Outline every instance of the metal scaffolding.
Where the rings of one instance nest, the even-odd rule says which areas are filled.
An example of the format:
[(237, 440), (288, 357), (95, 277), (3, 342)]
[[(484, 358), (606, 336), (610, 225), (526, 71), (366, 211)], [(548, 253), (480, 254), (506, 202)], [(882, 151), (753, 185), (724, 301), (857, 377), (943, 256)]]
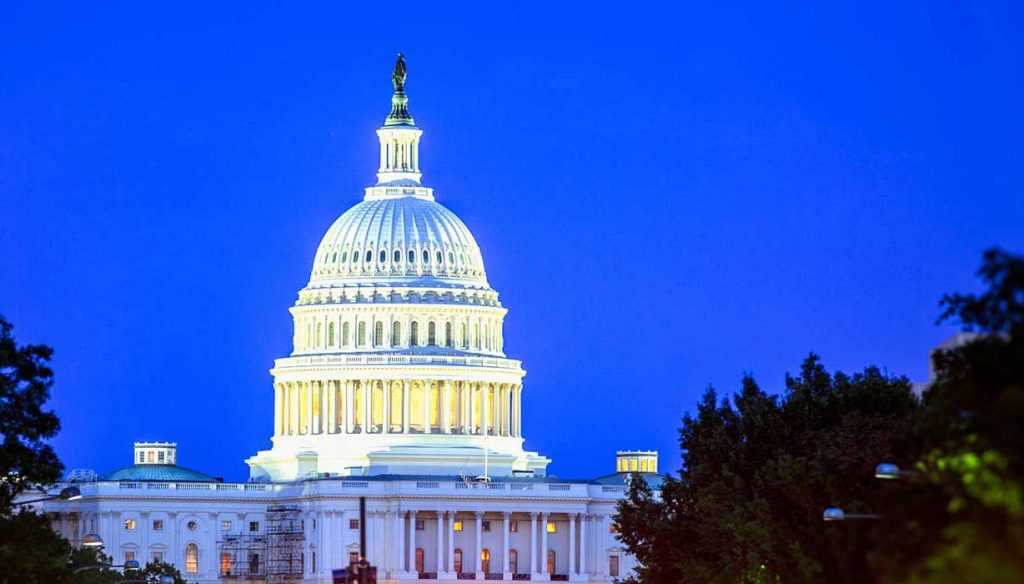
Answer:
[(263, 534), (225, 534), (219, 542), (220, 556), (219, 570), (221, 579), (236, 582), (243, 582), (255, 584), (265, 584), (267, 580), (266, 568), (267, 546), (267, 536)]
[(269, 506), (266, 513), (266, 584), (280, 584), (302, 579), (304, 570), (303, 544), (305, 539), (304, 528), (299, 507), (294, 505)]

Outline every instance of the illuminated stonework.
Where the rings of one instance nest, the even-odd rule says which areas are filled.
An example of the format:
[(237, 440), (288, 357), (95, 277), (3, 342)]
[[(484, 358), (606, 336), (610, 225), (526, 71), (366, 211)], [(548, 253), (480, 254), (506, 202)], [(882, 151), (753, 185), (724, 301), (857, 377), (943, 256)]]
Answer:
[(377, 132), (380, 144), (378, 183), (366, 189), (363, 200), (341, 215), (326, 232), (314, 256), (310, 279), (291, 311), (294, 321), (293, 354), (277, 360), (273, 369), (275, 398), (273, 448), (248, 459), (253, 479), (280, 481), (315, 475), (355, 475), (427, 472), (438, 474), (544, 475), (549, 459), (523, 449), (521, 406), (523, 368), (503, 353), (503, 322), (506, 311), (488, 282), (480, 249), (467, 226), (454, 214), (435, 200), (432, 188), (420, 185), (419, 144), (423, 133), (407, 113), (407, 97), (395, 93), (404, 116), (391, 115)]

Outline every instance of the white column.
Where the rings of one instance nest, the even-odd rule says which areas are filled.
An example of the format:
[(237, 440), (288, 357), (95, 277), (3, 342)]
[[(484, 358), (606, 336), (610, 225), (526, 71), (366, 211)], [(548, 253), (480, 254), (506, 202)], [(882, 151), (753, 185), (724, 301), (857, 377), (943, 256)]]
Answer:
[(282, 397), (282, 389), (281, 384), (275, 383), (274, 386), (275, 411), (274, 426), (274, 435), (278, 436), (282, 434), (282, 422), (283, 418)]
[(346, 428), (346, 433), (350, 434), (354, 433), (354, 380), (345, 380), (344, 385), (345, 396), (344, 399), (344, 405), (346, 412), (344, 421)]
[(291, 384), (292, 386), (291, 390), (292, 396), (290, 407), (291, 409), (293, 428), (292, 434), (297, 435), (300, 433), (299, 418), (300, 411), (298, 406), (300, 401), (300, 384), (296, 382)]
[(489, 417), (491, 414), (491, 401), (490, 397), (492, 389), (489, 384), (484, 384), (480, 392), (481, 398), (481, 426), (483, 435), (487, 435), (490, 431), (490, 425), (488, 422)]
[(314, 434), (313, 417), (313, 401), (314, 383), (310, 381), (305, 382), (306, 390), (306, 405), (307, 409), (306, 414), (306, 433), (310, 435)]
[(478, 579), (483, 579), (482, 572), (482, 563), (481, 559), (482, 547), (482, 526), (483, 512), (477, 511), (475, 514), (475, 557), (474, 570)]
[(449, 380), (444, 380), (441, 392), (441, 400), (440, 419), (442, 427), (442, 432), (449, 435), (452, 431), (451, 409), (450, 406), (451, 400), (452, 382)]
[(569, 541), (568, 560), (569, 560), (567, 573), (571, 575), (577, 573), (576, 564), (576, 533), (577, 513), (570, 513), (568, 516), (568, 535)]
[(447, 513), (448, 521), (448, 530), (447, 567), (447, 572), (452, 573), (454, 572), (454, 551), (455, 547), (454, 538), (455, 538), (454, 525), (456, 515), (456, 511), (450, 511)]
[(530, 512), (530, 540), (529, 571), (532, 575), (538, 573), (537, 566), (537, 522), (538, 514), (535, 512)]
[(405, 553), (405, 526), (404, 522), (405, 512), (396, 512), (394, 515), (394, 527), (396, 543), (394, 551), (393, 570), (398, 573), (403, 573), (406, 571), (404, 559)]
[(390, 381), (382, 381), (383, 407), (383, 424), (382, 433), (390, 433), (391, 405), (391, 400)]
[(415, 541), (416, 537), (415, 531), (416, 523), (416, 511), (409, 511), (408, 540), (408, 551), (407, 555), (408, 567), (408, 571), (412, 574), (419, 574), (416, 572), (415, 559), (415, 553), (416, 545)]
[(443, 530), (444, 513), (438, 510), (437, 514), (436, 537), (436, 564), (435, 571), (439, 574), (444, 571), (443, 566), (444, 535)]
[[(608, 576), (608, 557), (603, 545), (598, 544), (597, 549), (597, 554), (595, 558), (595, 571), (598, 576)], [(604, 538), (604, 534), (608, 532), (608, 528), (605, 523), (603, 515), (595, 515), (594, 519), (595, 523), (595, 534), (599, 542)]]
[(370, 388), (371, 382), (367, 380), (362, 381), (363, 403), (363, 426), (362, 433), (369, 433), (371, 425), (371, 403), (372, 389)]
[(430, 389), (430, 383), (428, 379), (423, 382), (423, 398), (422, 402), (423, 404), (422, 421), (423, 433), (430, 433)]
[(402, 432), (408, 434), (410, 430), (410, 388), (410, 384), (409, 380), (402, 380), (403, 388), (403, 428)]
[(511, 573), (509, 570), (509, 540), (510, 518), (511, 513), (505, 511), (503, 515), (502, 552), (502, 567), (500, 571), (503, 575), (503, 579), (508, 580), (512, 578)]
[(581, 516), (580, 525), (580, 539), (579, 568), (578, 573), (582, 575), (588, 574), (586, 564), (588, 542), (586, 529), (590, 516), (586, 514)]
[(547, 524), (549, 520), (549, 513), (541, 513), (541, 538), (540, 573), (543, 575), (548, 575), (547, 566), (548, 539)]

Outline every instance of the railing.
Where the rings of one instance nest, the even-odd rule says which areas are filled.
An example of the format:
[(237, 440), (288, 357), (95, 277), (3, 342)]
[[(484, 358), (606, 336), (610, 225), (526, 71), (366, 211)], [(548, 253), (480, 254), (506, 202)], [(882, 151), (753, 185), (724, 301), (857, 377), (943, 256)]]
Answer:
[(550, 579), (552, 581), (569, 581), (569, 577), (568, 574), (551, 574)]
[(514, 573), (512, 576), (512, 580), (517, 581), (531, 581), (531, 573)]
[(516, 370), (521, 369), (521, 361), (517, 360), (494, 357), (478, 357), (435, 355), (333, 355), (311, 355), (281, 358), (275, 361), (275, 368), (287, 368), (318, 365), (439, 365), (485, 367)]
[(437, 572), (419, 572), (418, 579), (423, 580), (437, 580), (438, 576)]
[(548, 484), (548, 491), (570, 491), (572, 486), (571, 484)]
[(366, 481), (342, 481), (342, 488), (368, 488), (370, 484)]
[(622, 493), (626, 492), (626, 488), (623, 486), (613, 486), (604, 485), (602, 488), (602, 492), (609, 493)]
[(503, 574), (501, 573), (485, 573), (484, 575), (484, 579), (487, 580), (503, 580)]
[[(153, 482), (131, 481), (117, 481), (117, 488), (124, 490), (169, 490), (192, 491), (232, 491), (261, 492), (270, 490), (273, 485), (265, 484), (235, 483), (208, 483), (186, 482)], [(100, 482), (95, 485), (112, 484)]]
[(435, 481), (416, 481), (416, 489), (436, 489), (440, 486), (439, 482)]
[(457, 580), (475, 580), (476, 576), (475, 572), (457, 572)]

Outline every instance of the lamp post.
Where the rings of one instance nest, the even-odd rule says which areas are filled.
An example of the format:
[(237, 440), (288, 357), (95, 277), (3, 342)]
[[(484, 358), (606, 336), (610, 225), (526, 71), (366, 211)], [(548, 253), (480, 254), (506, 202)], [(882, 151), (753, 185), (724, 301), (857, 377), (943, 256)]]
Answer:
[(845, 513), (841, 508), (827, 508), (823, 514), (823, 521), (830, 522), (844, 521), (850, 519), (867, 519), (871, 520), (880, 518), (881, 516), (877, 514), (851, 514)]

